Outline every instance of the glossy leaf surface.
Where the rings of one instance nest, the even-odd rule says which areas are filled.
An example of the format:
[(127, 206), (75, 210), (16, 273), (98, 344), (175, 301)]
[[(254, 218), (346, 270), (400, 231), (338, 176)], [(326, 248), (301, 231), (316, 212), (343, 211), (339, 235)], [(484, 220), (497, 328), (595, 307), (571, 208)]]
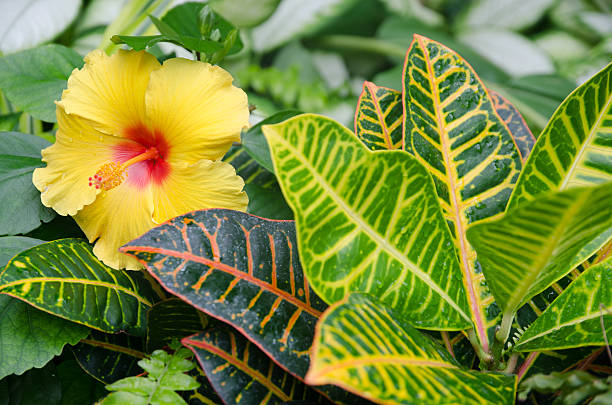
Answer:
[(607, 336), (612, 336), (612, 258), (604, 262), (591, 267), (582, 273), (580, 277), (569, 285), (563, 292), (525, 332), (515, 346), (515, 350), (522, 351), (534, 351), (553, 350), (585, 346), (600, 346), (606, 344), (601, 324), (602, 316)]
[(497, 92), (489, 89), (488, 92), (494, 105), (496, 112), (505, 123), (508, 128), (513, 139), (519, 151), (523, 163), (526, 161), (534, 145), (536, 140), (523, 118), (515, 106)]
[(192, 306), (185, 302), (177, 298), (171, 298), (157, 303), (151, 307), (147, 314), (147, 340), (146, 344), (148, 353), (158, 349), (162, 349), (170, 344), (173, 339), (180, 339), (204, 330), (208, 322), (208, 317), (198, 311)]
[(513, 209), (540, 194), (551, 191), (563, 190), (573, 187), (593, 185), (612, 180), (612, 64), (610, 64), (570, 94), (557, 110), (540, 136), (526, 164), (513, 193), (508, 208)]
[(92, 331), (89, 337), (83, 340), (73, 348), (73, 352), (80, 366), (89, 374), (96, 379), (106, 384), (109, 384), (123, 378), (140, 374), (142, 371), (136, 362), (145, 357), (144, 346), (144, 339), (130, 336), (122, 333), (118, 334), (108, 334), (96, 331)]
[(237, 174), (244, 179), (246, 192), (249, 197), (249, 204), (247, 208), (247, 212), (260, 217), (271, 219), (279, 219), (288, 220), (293, 219), (293, 214), (290, 208), (285, 201), (275, 176), (269, 171), (262, 166), (253, 158), (249, 154), (245, 149), (244, 145), (234, 145), (226, 154), (223, 159), (226, 162), (231, 164), (235, 169)]
[(279, 403), (291, 400), (312, 400), (318, 402), (322, 401), (321, 396), (313, 390), (281, 369), (250, 341), (226, 327), (219, 327), (182, 340), (182, 343), (192, 350), (215, 390), (225, 403), (238, 404), (248, 404)]
[(481, 272), (477, 271), (476, 256), (466, 237), (467, 226), (484, 219), (502, 215), (521, 168), (520, 156), (509, 131), (497, 113), (481, 81), (466, 61), (453, 51), (439, 43), (416, 34), (406, 57), (404, 72), (404, 149), (412, 153), (433, 177), (440, 203), (454, 238), (454, 244), (458, 253), (470, 307), (470, 315), (481, 343), (487, 348), (487, 330), (493, 323), (487, 316), (493, 302)]
[(40, 199), (40, 193), (32, 183), (32, 174), (35, 168), (43, 166), (40, 150), (50, 145), (47, 141), (37, 136), (15, 132), (0, 132), (0, 205), (2, 209), (0, 213), (0, 235), (26, 233), (40, 226), (42, 222), (48, 222), (55, 217), (55, 212), (50, 208), (43, 206)]
[[(612, 227), (612, 182), (596, 187), (574, 189), (547, 195), (520, 206), (499, 220), (475, 225), (468, 230), (468, 238), (478, 253), (478, 257), (490, 288), (498, 303), (505, 313), (512, 313), (534, 296), (565, 275), (587, 257), (594, 253), (605, 241), (598, 246), (594, 246), (590, 243)], [(585, 252), (583, 248), (591, 245), (591, 252)]]
[(169, 291), (200, 310), (237, 328), (287, 370), (298, 376), (305, 375), (309, 362), (308, 351), (312, 342), (315, 323), (326, 306), (315, 294), (304, 277), (298, 256), (294, 222), (290, 221), (270, 221), (233, 210), (212, 209), (195, 212), (178, 217), (152, 230), (121, 248), (123, 252), (134, 255), (146, 265), (148, 271)]
[[(0, 379), (11, 374), (20, 374), (33, 367), (42, 367), (55, 356), (61, 353), (63, 348), (67, 344), (75, 344), (81, 339), (87, 336), (88, 328), (41, 311), (19, 300), (6, 295), (0, 294)], [(25, 237), (1, 237), (0, 242), (0, 268), (4, 267), (11, 257), (23, 250), (45, 242), (39, 240)]]
[(354, 121), (355, 133), (370, 150), (393, 150), (402, 148), (403, 132), (402, 124), (403, 118), (402, 96), (401, 92), (391, 89), (377, 86), (373, 83), (365, 81), (362, 92), (359, 98)]
[(379, 403), (408, 404), (420, 403), (443, 404), (470, 404), (479, 403), (512, 404), (514, 400), (515, 377), (462, 369), (443, 348), (404, 321), (396, 312), (375, 301), (369, 295), (352, 293), (347, 299), (335, 304), (327, 310), (317, 327), (317, 332), (313, 353), (313, 363), (306, 379), (309, 384), (335, 384)]
[(467, 304), (460, 271), (449, 230), (444, 221), (430, 176), (416, 160), (402, 151), (371, 152), (348, 130), (329, 118), (306, 114), (263, 129), (271, 149), (277, 175), (286, 198), (295, 213), (301, 261), (309, 280), (319, 295), (329, 303), (336, 302), (352, 291), (364, 291), (380, 297), (384, 302), (406, 314), (412, 322), (422, 328), (443, 329), (462, 329), (469, 326)]
[(151, 295), (138, 272), (130, 272), (111, 269), (100, 262), (93, 254), (91, 246), (81, 239), (63, 239), (36, 246), (22, 252), (10, 261), (0, 276), (0, 292), (16, 297), (38, 308), (64, 318), (102, 331), (113, 332), (124, 330), (133, 334), (144, 335), (146, 331), (146, 312), (151, 306)]

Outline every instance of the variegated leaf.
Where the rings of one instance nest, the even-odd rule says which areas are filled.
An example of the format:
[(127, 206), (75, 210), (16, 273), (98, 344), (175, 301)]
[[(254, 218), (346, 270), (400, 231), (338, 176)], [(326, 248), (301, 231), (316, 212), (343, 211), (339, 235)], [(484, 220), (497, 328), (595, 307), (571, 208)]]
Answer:
[(14, 257), (0, 274), (0, 292), (20, 299), (35, 307), (69, 320), (106, 332), (126, 331), (139, 336), (144, 336), (146, 332), (146, 313), (156, 298), (152, 290), (140, 273), (112, 269), (100, 262), (94, 255), (91, 247), (86, 241), (79, 239), (62, 239), (42, 244), (26, 250)]
[(611, 63), (570, 94), (559, 107), (540, 136), (527, 162), (509, 202), (508, 208), (512, 209), (534, 198), (541, 193), (566, 189), (572, 187), (593, 185), (612, 180), (612, 63)]
[(305, 114), (275, 125), (265, 126), (263, 130), (270, 146), (276, 172), (284, 195), (295, 213), (301, 262), (313, 288), (328, 303), (336, 302), (352, 291), (364, 291), (380, 297), (385, 303), (405, 313), (415, 326), (440, 330), (461, 330), (470, 326), (466, 296), (451, 236), (442, 215), (431, 178), (423, 167), (411, 156), (402, 151), (370, 151), (348, 130), (329, 118), (310, 114)]
[(315, 391), (280, 368), (270, 359), (254, 344), (242, 336), (226, 327), (218, 327), (184, 339), (182, 343), (193, 351), (198, 361), (216, 392), (226, 404), (272, 404), (286, 402), (292, 400), (310, 400), (319, 403), (326, 403), (325, 399)]
[(365, 81), (363, 85), (363, 89), (359, 99), (355, 115), (354, 126), (357, 137), (371, 150), (388, 150), (401, 149), (403, 137), (402, 122), (403, 121), (402, 98), (401, 92), (391, 89), (377, 86), (373, 83)]
[(534, 145), (536, 140), (523, 118), (514, 105), (513, 105), (500, 94), (488, 88), (488, 91), (497, 113), (507, 126), (518, 148), (523, 163), (526, 161)]
[(476, 261), (476, 255), (466, 237), (467, 226), (487, 218), (495, 217), (502, 214), (520, 171), (521, 163), (519, 152), (506, 125), (498, 115), (481, 81), (466, 61), (453, 51), (443, 45), (416, 34), (406, 57), (404, 72), (404, 149), (412, 153), (426, 167), (433, 178), (444, 214), (454, 236), (454, 243), (458, 253), (469, 303), (470, 315), (483, 348), (488, 351), (487, 329), (495, 324), (490, 314), (498, 312), (491, 307), (494, 303)]
[(601, 346), (606, 344), (604, 333), (612, 337), (612, 258), (589, 268), (576, 280), (569, 285), (563, 292), (525, 332), (515, 346), (515, 350), (522, 351), (532, 351), (555, 350), (586, 346)]
[(304, 277), (298, 256), (294, 222), (267, 220), (236, 211), (221, 209), (208, 209), (183, 215), (155, 228), (121, 248), (123, 252), (132, 254), (144, 263), (147, 269), (167, 290), (211, 316), (229, 323), (247, 336), (283, 367), (299, 377), (304, 377), (310, 361), (308, 352), (314, 335), (314, 325), (326, 305), (312, 290)]
[(443, 348), (411, 326), (396, 312), (363, 294), (353, 293), (346, 299), (335, 304), (327, 310), (319, 322), (313, 350), (313, 362), (306, 378), (309, 384), (336, 384), (376, 402), (387, 404), (508, 404), (514, 403), (515, 377), (462, 369)]
[(468, 230), (468, 238), (478, 253), (478, 257), (492, 292), (496, 300), (506, 315), (511, 315), (531, 298), (565, 275), (575, 267), (576, 257), (583, 254), (583, 247), (589, 245), (612, 226), (612, 182), (597, 187), (577, 188), (543, 196), (520, 206), (514, 210), (509, 212), (501, 219), (475, 225)]

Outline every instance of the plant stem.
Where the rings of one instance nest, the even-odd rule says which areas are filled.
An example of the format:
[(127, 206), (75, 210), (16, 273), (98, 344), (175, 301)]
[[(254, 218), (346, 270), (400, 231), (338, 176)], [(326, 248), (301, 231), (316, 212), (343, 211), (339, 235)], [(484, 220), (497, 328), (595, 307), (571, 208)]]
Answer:
[(505, 368), (504, 373), (508, 374), (512, 374), (514, 371), (516, 367), (518, 360), (519, 354), (517, 353), (513, 353), (509, 359), (507, 363), (506, 370)]
[(319, 46), (337, 49), (363, 52), (379, 54), (389, 56), (404, 57), (406, 53), (406, 48), (391, 42), (381, 40), (373, 38), (348, 35), (331, 35), (318, 38), (315, 42)]
[(501, 343), (503, 347), (509, 336), (511, 330), (512, 324), (514, 317), (514, 313), (504, 313), (502, 317), (502, 321), (500, 327), (497, 331), (495, 335), (495, 339)]
[(517, 376), (518, 381), (520, 381), (540, 354), (540, 352), (531, 352), (528, 356), (526, 360), (523, 362), (518, 371)]
[(482, 347), (474, 329), (467, 329), (467, 337), (475, 351), (481, 362), (485, 366), (488, 370), (492, 364), (494, 359), (490, 353), (484, 351)]

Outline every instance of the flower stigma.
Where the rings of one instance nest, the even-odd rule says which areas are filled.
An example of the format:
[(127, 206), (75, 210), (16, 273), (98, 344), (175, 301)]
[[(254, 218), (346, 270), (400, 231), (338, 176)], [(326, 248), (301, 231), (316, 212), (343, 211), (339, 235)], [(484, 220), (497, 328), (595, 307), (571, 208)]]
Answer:
[(135, 156), (121, 164), (117, 162), (112, 162), (102, 165), (93, 177), (89, 177), (89, 186), (108, 191), (122, 184), (127, 175), (126, 169), (136, 163), (152, 159), (156, 159), (159, 157), (159, 153), (156, 147), (149, 147), (142, 153), (136, 156)]

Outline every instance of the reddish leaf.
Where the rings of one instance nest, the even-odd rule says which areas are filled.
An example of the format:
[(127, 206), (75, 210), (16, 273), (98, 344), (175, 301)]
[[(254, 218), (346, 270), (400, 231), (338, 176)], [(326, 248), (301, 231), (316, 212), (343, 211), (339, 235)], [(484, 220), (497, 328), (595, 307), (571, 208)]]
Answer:
[(174, 219), (154, 229), (123, 247), (122, 251), (133, 255), (143, 262), (149, 271), (167, 290), (210, 315), (231, 324), (262, 349), (277, 363), (296, 376), (304, 377), (309, 365), (309, 351), (313, 338), (316, 321), (326, 306), (307, 284), (298, 257), (294, 222), (268, 220), (232, 210), (212, 209), (194, 212)]

